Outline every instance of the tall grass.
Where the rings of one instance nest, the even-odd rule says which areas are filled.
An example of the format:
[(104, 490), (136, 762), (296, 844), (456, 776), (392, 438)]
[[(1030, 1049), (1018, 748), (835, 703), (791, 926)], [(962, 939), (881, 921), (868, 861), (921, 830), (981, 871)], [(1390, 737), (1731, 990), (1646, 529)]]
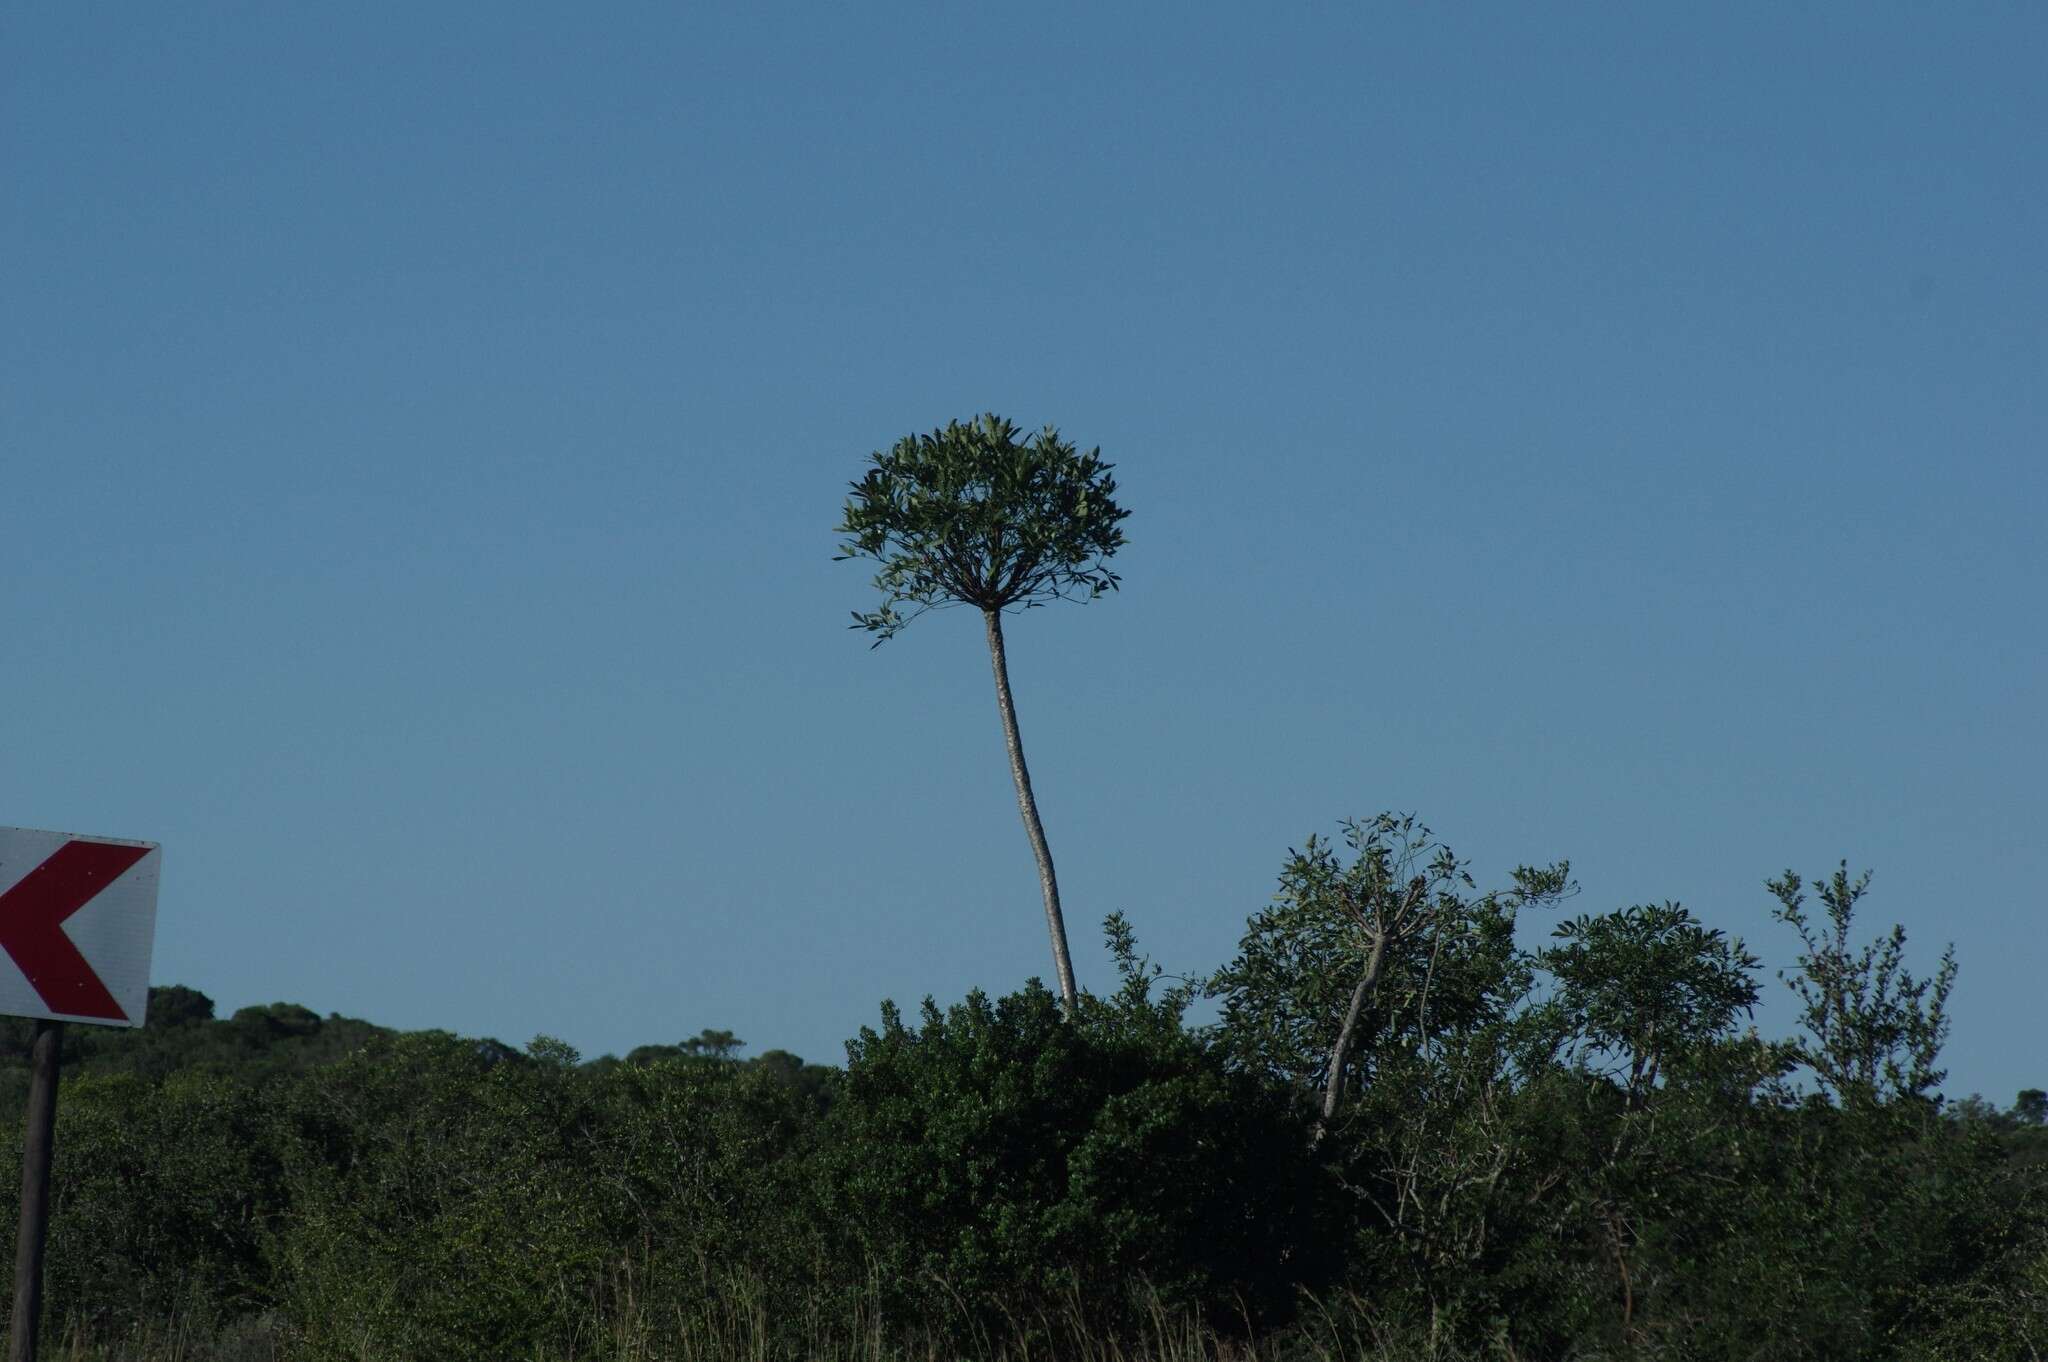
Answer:
[[(707, 1270), (703, 1290), (686, 1300), (650, 1301), (643, 1276), (622, 1268), (581, 1322), (573, 1343), (536, 1349), (510, 1362), (1385, 1362), (1467, 1362), (1470, 1355), (1431, 1345), (1427, 1333), (1378, 1317), (1367, 1302), (1352, 1294), (1306, 1299), (1295, 1323), (1256, 1338), (1218, 1327), (1140, 1283), (1132, 1288), (1128, 1327), (1111, 1335), (1092, 1325), (1076, 1299), (1062, 1306), (998, 1311), (993, 1319), (961, 1302), (931, 1318), (892, 1317), (876, 1281), (854, 1298), (819, 1291), (791, 1301), (757, 1273)], [(318, 1321), (310, 1331), (273, 1314), (209, 1324), (182, 1320), (116, 1337), (96, 1337), (80, 1327), (67, 1328), (43, 1356), (56, 1362), (376, 1362), (434, 1362), (378, 1348), (341, 1320)]]

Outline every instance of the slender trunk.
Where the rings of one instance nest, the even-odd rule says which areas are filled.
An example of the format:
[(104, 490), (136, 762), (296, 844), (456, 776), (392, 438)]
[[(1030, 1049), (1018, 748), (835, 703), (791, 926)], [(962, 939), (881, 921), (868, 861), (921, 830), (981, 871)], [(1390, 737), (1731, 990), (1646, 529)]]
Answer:
[(1622, 1224), (1613, 1211), (1608, 1209), (1606, 1214), (1614, 1248), (1620, 1283), (1622, 1288), (1624, 1312), (1623, 1323), (1625, 1337), (1632, 1331), (1633, 1305), (1632, 1281), (1628, 1268)]
[(1036, 859), (1060, 994), (1065, 1008), (1070, 1016), (1078, 1001), (1053, 862), (1040, 820), (1023, 751), (1008, 676), (1005, 645), (998, 611), (984, 610), (984, 619), (1009, 761), (1023, 821)]
[(1343, 1077), (1365, 1003), (1375, 993), (1382, 972), (1390, 933), (1384, 929), (1375, 933), (1371, 952), (1364, 973), (1353, 992), (1345, 1018), (1330, 1056), (1320, 1116), (1312, 1138), (1319, 1143), (1327, 1126), (1334, 1117), (1342, 1091)]

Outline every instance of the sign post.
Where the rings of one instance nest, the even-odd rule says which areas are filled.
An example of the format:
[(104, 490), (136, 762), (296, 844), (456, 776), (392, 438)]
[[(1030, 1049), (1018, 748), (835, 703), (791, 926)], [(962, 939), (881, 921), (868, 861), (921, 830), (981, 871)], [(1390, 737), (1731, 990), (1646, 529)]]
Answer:
[(0, 1012), (37, 1020), (30, 1056), (31, 1082), (25, 1122), (23, 1173), (8, 1362), (35, 1362), (42, 1305), (42, 1275), (62, 1038), (66, 1020), (137, 1028), (145, 1023), (161, 850), (156, 844), (0, 827)]
[(47, 1226), (50, 1173), (59, 1062), (64, 1023), (38, 1019), (30, 1056), (31, 1078), (25, 1125), (22, 1188), (8, 1362), (35, 1362), (42, 1299), (42, 1268)]

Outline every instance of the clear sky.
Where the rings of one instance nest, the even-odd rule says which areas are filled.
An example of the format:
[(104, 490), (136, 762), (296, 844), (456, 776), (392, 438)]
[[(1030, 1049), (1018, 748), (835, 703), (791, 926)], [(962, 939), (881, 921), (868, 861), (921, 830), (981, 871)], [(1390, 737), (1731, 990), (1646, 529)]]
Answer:
[(2048, 12), (2037, 6), (457, 6), (190, 4), (0, 10), (0, 822), (162, 841), (156, 975), (237, 1006), (283, 999), (399, 1026), (566, 1040), (592, 1055), (717, 1028), (829, 1062), (883, 999), (1008, 989), (1051, 966), (977, 621), (938, 613), (876, 652), (846, 624), (876, 600), (863, 565), (833, 562), (834, 523), (871, 450), (985, 409), (1101, 447), (1131, 509), (1120, 596), (1021, 616), (1009, 632), (1018, 703), (1085, 986), (1113, 982), (1095, 923), (1120, 908), (1169, 967), (1217, 967), (1303, 837), (1384, 808), (1414, 810), (1494, 882), (1516, 862), (1572, 858), (1587, 911), (1676, 898), (1780, 967), (1794, 954), (1762, 884), (1784, 868), (1873, 867), (1869, 930), (1903, 921), (1923, 972), (1951, 939), (1961, 960), (1948, 1089), (1996, 1098), (2045, 1082), (2044, 1019), (2048, 302)]

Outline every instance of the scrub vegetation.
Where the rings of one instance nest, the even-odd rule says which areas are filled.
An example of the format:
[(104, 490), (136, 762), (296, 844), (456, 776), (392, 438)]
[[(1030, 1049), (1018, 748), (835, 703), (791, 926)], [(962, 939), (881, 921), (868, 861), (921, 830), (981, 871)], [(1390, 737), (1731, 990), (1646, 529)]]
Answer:
[[(283, 1003), (220, 1017), (190, 988), (156, 989), (143, 1030), (68, 1029), (48, 1267), (48, 1356), (147, 1359), (1239, 1358), (2037, 1358), (2048, 1343), (2048, 1101), (2031, 1089), (2007, 1107), (1937, 1095), (1954, 964), (1911, 975), (1901, 931), (1863, 932), (1865, 881), (1838, 867), (1810, 886), (1789, 872), (1758, 893), (1799, 962), (1782, 984), (1761, 978), (1755, 956), (1673, 903), (1567, 917), (1568, 866), (1533, 867), (1488, 891), (1413, 818), (1380, 816), (1285, 856), (1276, 897), (1249, 919), (1237, 957), (1206, 976), (1171, 980), (1145, 959), (1121, 916), (1105, 923), (1121, 983), (1071, 1009), (1033, 980), (1010, 995), (881, 1012), (828, 1068), (776, 1050), (753, 1057), (726, 1031), (589, 1061), (547, 1037), (519, 1048), (442, 1033), (401, 1033)], [(1765, 986), (1790, 986), (1804, 1025), (1770, 1040), (1745, 1023)], [(5, 1023), (5, 1100), (19, 1112), (28, 1023)], [(1544, 949), (1518, 946), (1517, 920), (1541, 912)], [(0, 1178), (18, 1179), (19, 1129), (7, 1131)], [(1215, 1024), (1188, 1024), (1201, 994), (1221, 1003)]]

